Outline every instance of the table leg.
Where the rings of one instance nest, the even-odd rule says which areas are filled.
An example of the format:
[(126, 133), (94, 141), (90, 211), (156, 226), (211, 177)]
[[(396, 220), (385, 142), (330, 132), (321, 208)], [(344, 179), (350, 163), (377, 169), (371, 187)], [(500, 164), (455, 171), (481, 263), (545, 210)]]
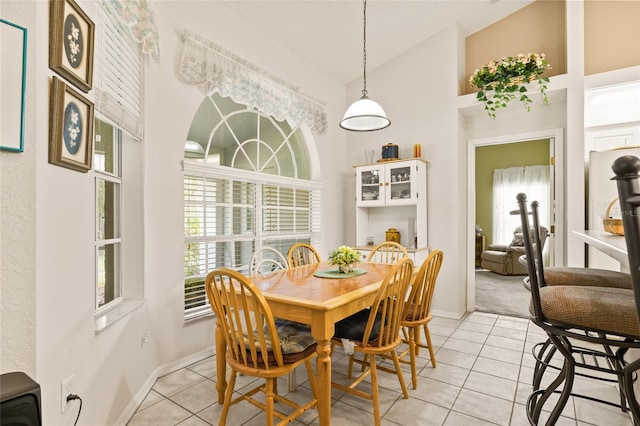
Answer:
[(317, 340), (317, 353), (318, 355), (316, 361), (317, 376), (318, 408), (320, 425), (325, 426), (330, 425), (331, 383), (331, 359), (330, 354), (331, 350), (330, 345), (330, 340)]
[(226, 344), (222, 329), (216, 321), (216, 327), (215, 331), (217, 378), (216, 388), (218, 393), (218, 404), (224, 404), (224, 397), (227, 384), (226, 381), (226, 361), (225, 357), (226, 351)]

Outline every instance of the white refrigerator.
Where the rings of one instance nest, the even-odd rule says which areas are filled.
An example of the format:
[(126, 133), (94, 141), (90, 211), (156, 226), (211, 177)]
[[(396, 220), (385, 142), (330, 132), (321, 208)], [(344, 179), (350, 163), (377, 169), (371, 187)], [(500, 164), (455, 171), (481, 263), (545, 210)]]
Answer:
[[(616, 159), (624, 155), (634, 155), (640, 157), (640, 147), (631, 147), (599, 151), (591, 151), (588, 172), (588, 226), (589, 230), (605, 234), (603, 221), (610, 203), (618, 196), (616, 182), (610, 179), (614, 176), (611, 166)], [(600, 251), (588, 246), (588, 267), (620, 271), (620, 263)], [(621, 218), (619, 204), (617, 200), (608, 213), (610, 217)]]

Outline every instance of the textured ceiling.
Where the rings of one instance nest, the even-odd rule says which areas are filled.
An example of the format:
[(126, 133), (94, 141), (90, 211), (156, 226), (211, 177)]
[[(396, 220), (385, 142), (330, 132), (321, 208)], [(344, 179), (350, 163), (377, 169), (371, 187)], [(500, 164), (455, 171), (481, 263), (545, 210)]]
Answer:
[[(344, 0), (336, 1), (314, 0), (281, 1), (273, 0), (251, 1), (241, 0), (221, 1), (233, 11), (337, 80), (345, 84), (362, 77), (363, 3), (357, 0)], [(367, 69), (371, 70), (383, 64), (447, 27), (458, 23), (464, 35), (470, 35), (531, 3), (532, 0), (418, 0), (411, 1), (396, 0), (367, 0)]]

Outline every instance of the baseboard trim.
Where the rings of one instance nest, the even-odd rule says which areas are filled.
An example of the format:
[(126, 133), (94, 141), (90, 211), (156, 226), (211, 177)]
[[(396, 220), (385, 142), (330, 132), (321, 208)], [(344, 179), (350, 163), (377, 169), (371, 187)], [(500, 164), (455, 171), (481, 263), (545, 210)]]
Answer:
[(467, 312), (465, 307), (458, 312), (457, 313), (453, 313), (449, 311), (431, 310), (431, 313), (432, 317), (438, 317), (450, 319), (459, 320), (463, 318), (466, 314)]
[(114, 424), (116, 426), (126, 426), (133, 416), (152, 388), (158, 378), (175, 371), (214, 355), (215, 353), (215, 347), (212, 346), (169, 363), (156, 367), (148, 378), (141, 387)]

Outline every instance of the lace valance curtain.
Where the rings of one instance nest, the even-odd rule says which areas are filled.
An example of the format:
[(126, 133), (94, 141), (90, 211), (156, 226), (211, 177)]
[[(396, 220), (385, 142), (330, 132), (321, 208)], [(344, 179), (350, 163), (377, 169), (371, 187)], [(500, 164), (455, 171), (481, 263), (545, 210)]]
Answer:
[(316, 134), (325, 134), (327, 127), (327, 119), (323, 104), (314, 98), (299, 92), (297, 88), (270, 74), (221, 47), (185, 29), (183, 36), (183, 47), (179, 69), (180, 75), (190, 84), (200, 86), (209, 94), (216, 92), (223, 96), (232, 98), (236, 102), (255, 108), (280, 120), (286, 119), (296, 125), (305, 125)]

